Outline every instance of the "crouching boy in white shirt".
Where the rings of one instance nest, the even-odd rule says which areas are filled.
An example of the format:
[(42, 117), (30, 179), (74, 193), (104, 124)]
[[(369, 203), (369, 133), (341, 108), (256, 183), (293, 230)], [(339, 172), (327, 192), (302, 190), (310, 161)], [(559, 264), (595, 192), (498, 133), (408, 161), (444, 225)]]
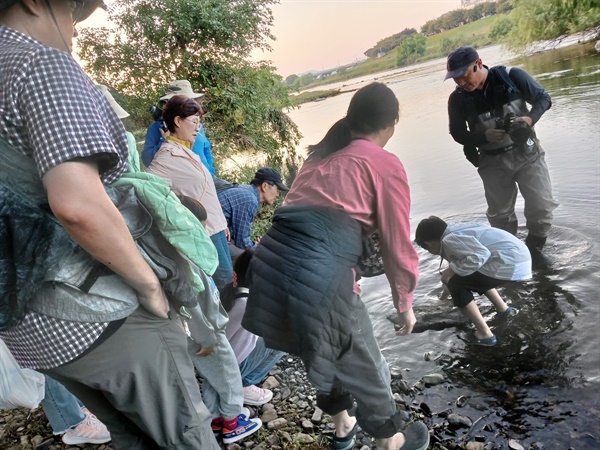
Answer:
[(432, 216), (419, 222), (414, 239), (417, 244), (434, 255), (440, 255), (449, 262), (449, 266), (441, 274), (441, 280), (447, 287), (450, 292), (453, 302), (476, 327), (474, 337), (469, 342), (476, 345), (493, 346), (497, 344), (497, 339), (488, 326), (473, 299), (473, 292), (485, 295), (494, 305), (499, 315), (508, 317), (517, 314), (517, 310), (507, 305), (497, 292), (496, 288), (510, 281), (522, 281), (532, 278), (530, 252), (524, 243), (508, 232), (479, 223), (447, 223), (438, 217)]

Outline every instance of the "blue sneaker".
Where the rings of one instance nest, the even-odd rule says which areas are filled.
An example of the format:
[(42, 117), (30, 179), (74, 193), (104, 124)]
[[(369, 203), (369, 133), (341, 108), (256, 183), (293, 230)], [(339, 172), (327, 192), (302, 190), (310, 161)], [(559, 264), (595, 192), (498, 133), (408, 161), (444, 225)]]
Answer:
[(229, 429), (224, 426), (222, 429), (222, 438), (224, 444), (230, 444), (243, 439), (251, 435), (257, 431), (262, 427), (262, 421), (257, 418), (248, 420), (245, 414), (239, 414), (237, 426), (235, 429)]

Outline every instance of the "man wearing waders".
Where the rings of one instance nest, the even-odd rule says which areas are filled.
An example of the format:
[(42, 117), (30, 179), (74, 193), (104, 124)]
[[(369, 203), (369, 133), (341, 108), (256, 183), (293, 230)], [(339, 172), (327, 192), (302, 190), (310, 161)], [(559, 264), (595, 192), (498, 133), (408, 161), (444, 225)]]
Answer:
[(500, 66), (490, 67), (484, 65), (476, 50), (464, 45), (448, 55), (446, 79), (453, 78), (457, 86), (449, 98), (448, 105), (450, 135), (463, 146), (466, 158), (476, 167), (483, 182), (488, 209), (487, 216), (491, 225), (516, 235), (518, 225), (515, 206), (518, 189), (525, 200), (524, 211), (528, 233), (525, 242), (531, 253), (534, 267), (544, 267), (550, 263), (541, 251), (546, 241), (553, 216), (552, 212), (558, 205), (552, 195), (552, 188), (543, 150), (533, 127), (551, 105), (550, 95), (523, 69)]

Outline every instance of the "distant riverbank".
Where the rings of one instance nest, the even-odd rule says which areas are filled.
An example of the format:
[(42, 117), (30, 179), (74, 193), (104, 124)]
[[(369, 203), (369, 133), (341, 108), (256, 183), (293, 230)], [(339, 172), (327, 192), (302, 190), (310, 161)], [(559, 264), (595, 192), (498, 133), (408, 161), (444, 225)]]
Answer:
[[(305, 103), (323, 100), (335, 96), (353, 89), (344, 89), (345, 86), (326, 89), (330, 85), (369, 75), (373, 75), (396, 69), (401, 71), (405, 66), (399, 67), (395, 65), (395, 55), (393, 51), (389, 54), (376, 60), (368, 60), (341, 74), (336, 74), (315, 82), (305, 88), (296, 95), (291, 96), (293, 104), (297, 106)], [(460, 39), (465, 35), (471, 33), (473, 37), (471, 45), (477, 48), (485, 48), (496, 44), (485, 38), (495, 16), (477, 21), (427, 38), (427, 52), (415, 64), (437, 59), (444, 56), (439, 49), (442, 38)], [(529, 47), (524, 53), (529, 54), (588, 42), (600, 38), (600, 26), (595, 28), (568, 36), (564, 36), (548, 41), (537, 42)]]

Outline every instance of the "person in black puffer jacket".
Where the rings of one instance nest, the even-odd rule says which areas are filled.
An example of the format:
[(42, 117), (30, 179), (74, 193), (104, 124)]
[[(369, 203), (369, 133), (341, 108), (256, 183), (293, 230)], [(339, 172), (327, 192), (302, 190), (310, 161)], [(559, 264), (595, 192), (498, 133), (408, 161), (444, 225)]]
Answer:
[[(242, 324), (246, 329), (262, 337), (268, 347), (300, 356), (306, 367), (308, 378), (318, 389), (317, 404), (324, 412), (331, 415), (336, 428), (333, 440), (333, 450), (347, 450), (353, 447), (358, 426), (376, 439), (378, 449), (424, 450), (430, 441), (427, 428), (421, 421), (404, 428), (391, 393), (389, 369), (376, 342), (368, 313), (359, 296), (360, 290), (355, 281), (357, 263), (363, 252), (363, 239), (375, 233), (379, 235), (384, 269), (392, 288), (392, 295), (402, 327), (398, 335), (410, 334), (416, 321), (412, 309), (412, 299), (417, 279), (418, 259), (410, 238), (409, 212), (410, 195), (404, 169), (397, 157), (382, 148), (392, 136), (399, 111), (398, 101), (392, 91), (382, 83), (374, 83), (357, 91), (350, 103), (346, 117), (336, 123), (319, 144), (309, 147), (309, 157), (297, 176), (283, 206), (276, 211), (272, 226), (261, 239), (251, 264), (251, 285), (246, 311)], [(357, 405), (355, 418), (348, 414), (355, 401)]]

